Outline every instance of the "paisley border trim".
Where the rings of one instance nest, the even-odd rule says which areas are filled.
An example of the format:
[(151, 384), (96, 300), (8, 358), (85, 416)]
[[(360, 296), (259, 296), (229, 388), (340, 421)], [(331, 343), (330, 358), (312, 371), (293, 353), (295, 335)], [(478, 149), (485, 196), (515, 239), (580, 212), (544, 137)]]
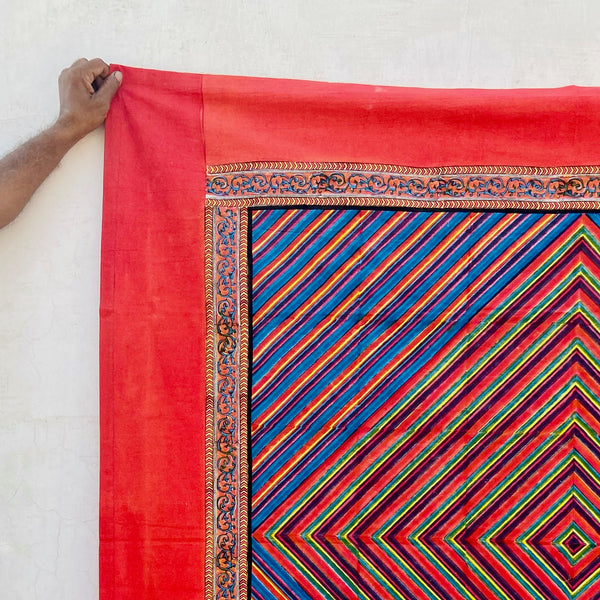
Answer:
[(249, 596), (249, 576), (250, 462), (247, 441), (248, 433), (250, 352), (249, 347), (250, 321), (248, 236), (250, 208), (271, 207), (363, 207), (387, 209), (431, 210), (587, 211), (600, 209), (600, 167), (453, 167), (409, 168), (390, 165), (361, 165), (349, 163), (238, 163), (208, 167), (205, 223), (207, 327), (207, 438), (206, 442), (207, 474), (206, 497), (207, 501), (206, 600), (246, 600)]
[(455, 165), (418, 167), (389, 164), (344, 162), (305, 162), (283, 161), (260, 161), (233, 163), (207, 166), (207, 177), (219, 174), (241, 173), (264, 171), (356, 171), (372, 173), (376, 172), (395, 173), (419, 176), (461, 175), (462, 174), (543, 176), (585, 175), (600, 174), (600, 165), (578, 165), (542, 167), (536, 166), (492, 165), (487, 166), (471, 165), (463, 166)]
[(221, 600), (246, 600), (248, 588), (248, 529), (249, 521), (248, 482), (249, 472), (248, 449), (241, 441), (247, 437), (249, 332), (248, 309), (248, 271), (246, 251), (248, 232), (248, 212), (229, 207), (219, 207), (206, 212), (207, 260), (207, 377), (207, 443), (212, 447), (207, 453), (207, 497), (207, 531), (207, 598)]
[[(206, 186), (207, 198), (214, 203), (219, 199), (262, 198), (282, 198), (289, 197), (310, 199), (339, 198), (360, 197), (389, 199), (399, 204), (411, 200), (431, 202), (454, 200), (488, 201), (511, 200), (541, 202), (600, 201), (600, 167), (462, 167), (416, 168), (344, 163), (252, 163), (209, 167)], [(238, 170), (243, 167), (249, 167), (246, 171)]]

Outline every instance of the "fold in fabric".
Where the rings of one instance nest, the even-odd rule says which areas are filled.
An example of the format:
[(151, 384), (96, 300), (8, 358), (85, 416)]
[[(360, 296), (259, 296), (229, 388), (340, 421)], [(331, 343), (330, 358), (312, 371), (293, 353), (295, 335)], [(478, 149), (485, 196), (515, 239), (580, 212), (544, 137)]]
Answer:
[(432, 90), (173, 73), (112, 66), (125, 74), (106, 123), (100, 324), (101, 471), (100, 476), (100, 600), (247, 600), (442, 598), (591, 598), (600, 593), (600, 293), (600, 149), (600, 92), (593, 87), (544, 90)]

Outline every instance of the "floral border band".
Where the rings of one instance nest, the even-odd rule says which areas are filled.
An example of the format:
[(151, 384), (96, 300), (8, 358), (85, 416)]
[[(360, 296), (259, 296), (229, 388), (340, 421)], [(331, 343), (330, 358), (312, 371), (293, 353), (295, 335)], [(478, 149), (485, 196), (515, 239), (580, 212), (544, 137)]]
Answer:
[[(361, 197), (432, 201), (443, 200), (491, 200), (504, 199), (553, 202), (576, 200), (591, 201), (600, 199), (600, 167), (558, 167), (546, 168), (524, 167), (446, 167), (417, 169), (379, 165), (359, 165), (340, 163), (325, 163), (320, 165), (309, 163), (288, 163), (254, 163), (208, 167), (206, 193), (211, 200), (268, 197), (295, 197), (312, 198)], [(249, 167), (243, 171), (239, 167)]]
[(246, 163), (208, 167), (205, 206), (207, 353), (206, 523), (207, 527), (206, 572), (206, 600), (249, 600), (249, 567), (250, 467), (248, 437), (250, 346), (249, 258), (247, 254), (249, 231), (249, 208), (270, 207), (321, 207), (429, 210), (600, 211), (600, 167), (445, 167), (409, 168), (386, 165), (359, 165), (347, 163)]
[(247, 245), (248, 226), (247, 211), (219, 207), (206, 213), (207, 340), (207, 547), (206, 598), (212, 600), (246, 600), (248, 591), (248, 549), (249, 505), (248, 497), (249, 481), (249, 465), (247, 439), (249, 336), (248, 270), (245, 249)]

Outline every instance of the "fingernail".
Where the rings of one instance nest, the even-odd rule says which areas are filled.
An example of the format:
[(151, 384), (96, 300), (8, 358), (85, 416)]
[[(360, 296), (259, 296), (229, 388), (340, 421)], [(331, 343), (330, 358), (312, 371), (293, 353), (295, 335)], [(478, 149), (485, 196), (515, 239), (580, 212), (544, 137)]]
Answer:
[(114, 74), (115, 77), (119, 83), (119, 84), (122, 82), (123, 76), (121, 72), (119, 71), (115, 71)]

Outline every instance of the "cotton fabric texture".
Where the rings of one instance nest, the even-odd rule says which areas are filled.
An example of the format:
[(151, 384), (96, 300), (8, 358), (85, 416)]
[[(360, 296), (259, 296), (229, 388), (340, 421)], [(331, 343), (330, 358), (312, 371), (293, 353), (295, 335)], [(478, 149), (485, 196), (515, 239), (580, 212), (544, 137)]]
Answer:
[(600, 148), (600, 91), (589, 87), (542, 90), (432, 90), (173, 73), (112, 66), (125, 74), (106, 123), (105, 188), (103, 209), (100, 360), (101, 364), (100, 592), (101, 600), (213, 600), (591, 598), (600, 593), (600, 336)]

